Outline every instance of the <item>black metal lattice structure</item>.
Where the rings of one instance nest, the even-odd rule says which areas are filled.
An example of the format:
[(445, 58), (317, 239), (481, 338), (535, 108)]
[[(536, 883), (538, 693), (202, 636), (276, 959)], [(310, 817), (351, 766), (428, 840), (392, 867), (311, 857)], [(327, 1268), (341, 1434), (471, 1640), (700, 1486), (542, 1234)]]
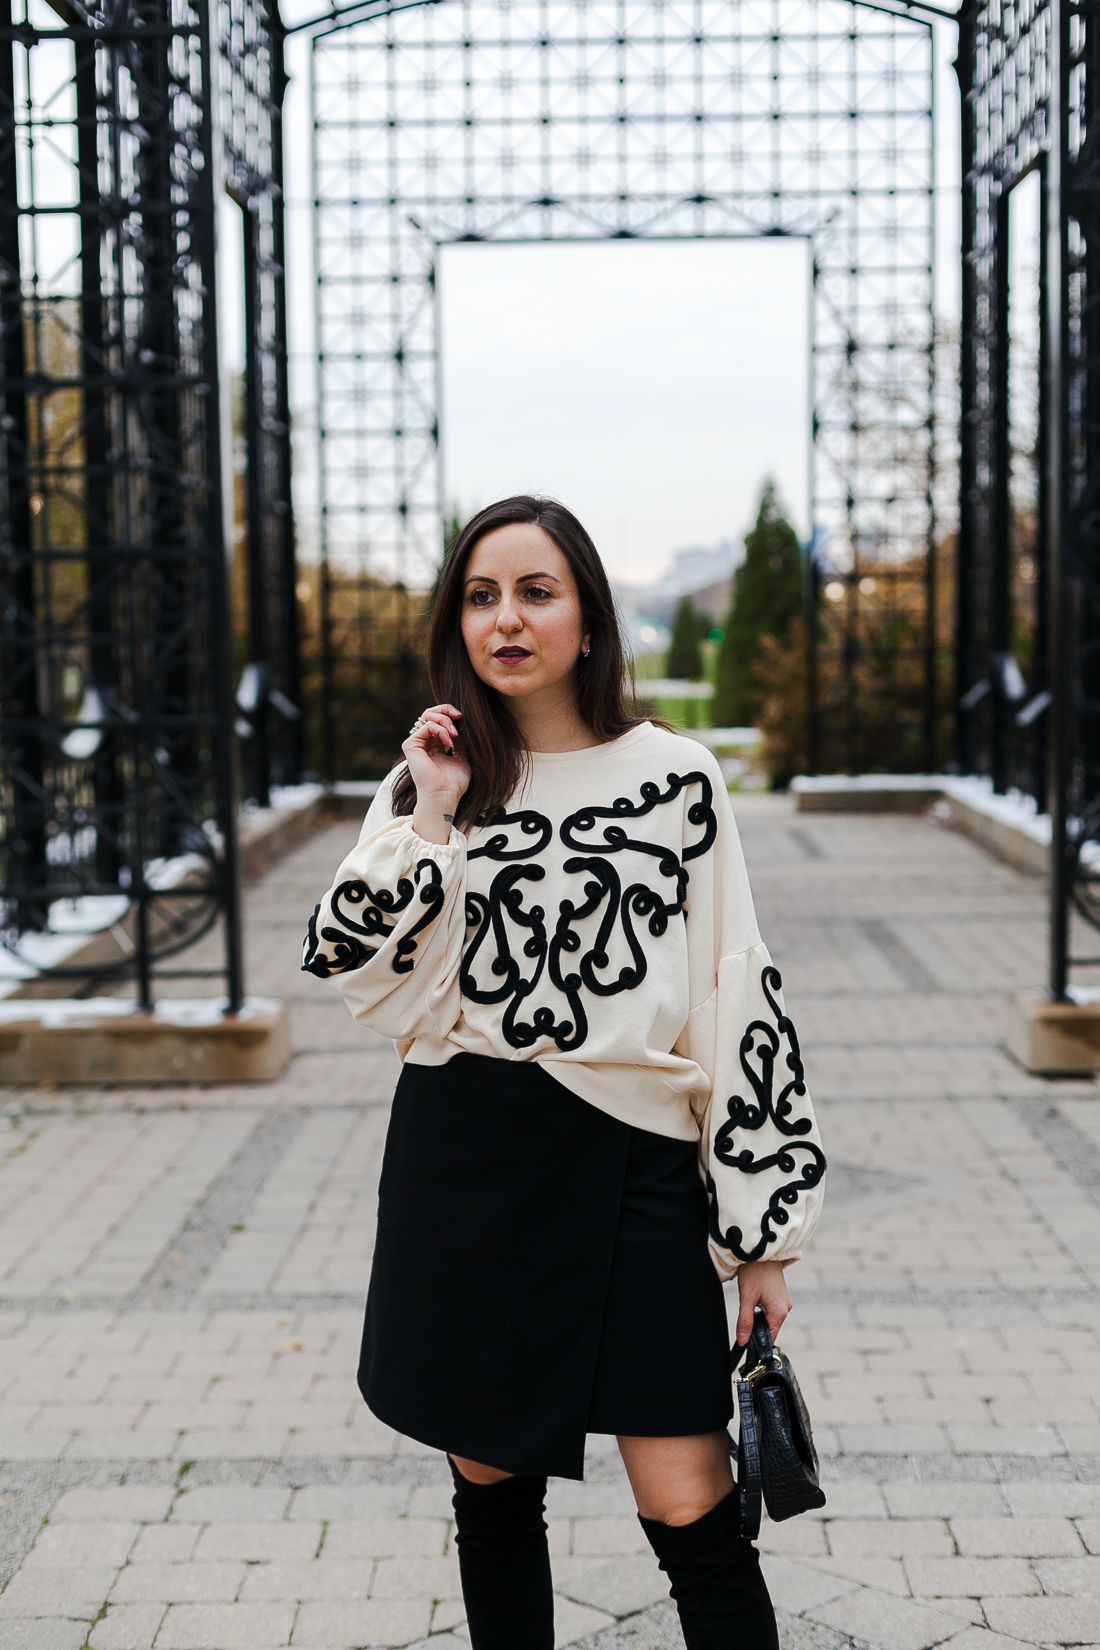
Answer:
[[(1056, 1), (1017, 6), (969, 4), (960, 15), (960, 61), (964, 113), (962, 441), (958, 641), (959, 753), (962, 770), (990, 774), (998, 791), (1014, 786), (1031, 793), (1052, 818), (1050, 990), (1055, 998), (1065, 997), (1074, 961), (1069, 952), (1071, 907), (1100, 927), (1095, 845), (1100, 835), (1100, 312), (1100, 21), (1093, 6)], [(1038, 590), (1031, 614), (1021, 614), (1018, 543), (1013, 541), (1009, 343), (1011, 194), (1033, 170), (1040, 174), (1042, 206), (1039, 299), (1039, 480), (1034, 547)], [(1030, 622), (1034, 663), (1030, 683), (1016, 667), (1013, 646), (1024, 618)]]
[[(156, 977), (212, 975), (223, 980), (229, 1009), (239, 1007), (243, 990), (239, 919), (231, 631), (224, 537), (215, 302), (214, 190), (222, 166), (216, 129), (213, 19), (204, 0), (110, 0), (89, 9), (68, 0), (4, 0), (0, 20), (0, 289), (3, 641), (0, 680), (3, 804), (2, 870), (7, 954), (81, 987), (134, 974), (141, 1004), (151, 1003)], [(217, 966), (187, 969), (172, 959), (220, 922), (224, 943)]]
[(930, 26), (912, 17), (834, 0), (449, 0), (407, 7), (357, 6), (315, 25), (312, 59), (321, 469), (323, 675), (328, 775), (347, 779), (384, 771), (419, 700), (411, 635), (417, 612), (400, 591), (431, 582), (440, 557), (438, 358), (435, 293), (437, 249), (443, 242), (796, 235), (813, 240), (815, 531), (809, 629), (816, 673), (810, 734), (811, 765), (828, 768), (934, 767), (935, 607), (933, 539), (932, 47)]
[(286, 86), (283, 27), (273, 0), (218, 0), (218, 34), (221, 48), (220, 131), (226, 162), (226, 189), (241, 210), (245, 354), (243, 417), (248, 654), (237, 689), (244, 792), (263, 806), (269, 805), (271, 784), (297, 784), (303, 769), (303, 733), (295, 536), (291, 496), (291, 443), (289, 414), (282, 108)]

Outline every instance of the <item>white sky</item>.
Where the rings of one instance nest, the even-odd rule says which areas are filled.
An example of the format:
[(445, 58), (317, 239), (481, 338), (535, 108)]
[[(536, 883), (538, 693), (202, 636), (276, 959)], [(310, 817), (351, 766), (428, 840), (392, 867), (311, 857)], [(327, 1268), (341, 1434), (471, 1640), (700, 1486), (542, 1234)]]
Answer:
[[(585, 520), (615, 577), (637, 581), (656, 576), (675, 549), (740, 537), (752, 523), (760, 482), (768, 472), (777, 478), (797, 529), (804, 534), (807, 456), (806, 357), (808, 278), (805, 242), (770, 240), (450, 246), (441, 253), (445, 469), (448, 500), (467, 510), (507, 493), (529, 488), (556, 494)], [(303, 560), (315, 555), (317, 505), (312, 443), (316, 417), (309, 157), (308, 52), (304, 38), (292, 36), (287, 56), (291, 79), (286, 105), (291, 391), (295, 422), (295, 505)], [(958, 90), (953, 70), (956, 30), (936, 24), (937, 310), (942, 323), (954, 324), (958, 304)], [(238, 208), (226, 200), (222, 208), (220, 293), (224, 355), (237, 370), (242, 359)], [(287, 21), (323, 10), (323, 0), (285, 0)]]
[(559, 497), (583, 520), (614, 574), (639, 579), (659, 575), (672, 549), (734, 536), (752, 511), (762, 476), (774, 473), (800, 527), (805, 527), (808, 411), (808, 242), (755, 240), (447, 246), (441, 256), (444, 466), (448, 499), (469, 510), (511, 493), (534, 490)]

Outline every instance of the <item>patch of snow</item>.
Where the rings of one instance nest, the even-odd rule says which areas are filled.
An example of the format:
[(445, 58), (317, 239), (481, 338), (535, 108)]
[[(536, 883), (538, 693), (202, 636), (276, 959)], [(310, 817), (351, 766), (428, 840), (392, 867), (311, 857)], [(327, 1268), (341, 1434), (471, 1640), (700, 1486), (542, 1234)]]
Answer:
[(271, 786), (270, 791), (271, 807), (276, 810), (295, 810), (304, 809), (325, 795), (324, 786), (316, 783), (303, 783), (289, 786)]
[(890, 791), (927, 791), (931, 793), (945, 790), (949, 781), (947, 776), (923, 774), (863, 774), (859, 775), (797, 776), (791, 780), (790, 789), (795, 793)]
[[(0, 1025), (35, 1022), (48, 1029), (91, 1027), (99, 1020), (138, 1018), (168, 1025), (201, 1027), (222, 1024), (225, 1019), (226, 998), (194, 999), (167, 999), (156, 1003), (152, 1016), (144, 1015), (132, 1001), (107, 997), (84, 999), (45, 999), (8, 1003), (0, 1002)], [(277, 999), (247, 998), (236, 1020), (254, 1020), (276, 1012), (281, 1005)]]
[(51, 933), (88, 935), (109, 929), (119, 922), (130, 909), (131, 901), (128, 895), (87, 895), (54, 901), (49, 907), (48, 924)]
[(211, 869), (209, 861), (197, 853), (189, 853), (168, 859), (159, 858), (149, 861), (145, 868), (145, 880), (148, 887), (157, 892), (166, 892), (181, 885), (192, 874), (207, 874)]

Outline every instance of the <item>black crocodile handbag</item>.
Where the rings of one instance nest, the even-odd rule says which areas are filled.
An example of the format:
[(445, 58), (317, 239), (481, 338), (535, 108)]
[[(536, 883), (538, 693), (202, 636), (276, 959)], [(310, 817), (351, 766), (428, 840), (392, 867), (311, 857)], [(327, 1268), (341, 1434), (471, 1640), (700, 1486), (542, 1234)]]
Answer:
[(779, 1522), (825, 1505), (827, 1499), (818, 1482), (819, 1468), (808, 1412), (790, 1362), (773, 1344), (764, 1311), (758, 1307), (754, 1315), (754, 1328), (747, 1347), (734, 1346), (731, 1353), (731, 1370), (736, 1378), (739, 1367), (744, 1366), (736, 1385), (739, 1416), (739, 1437), (736, 1445), (730, 1435), (730, 1451), (735, 1460), (742, 1536), (752, 1541), (759, 1533), (763, 1502), (772, 1521)]

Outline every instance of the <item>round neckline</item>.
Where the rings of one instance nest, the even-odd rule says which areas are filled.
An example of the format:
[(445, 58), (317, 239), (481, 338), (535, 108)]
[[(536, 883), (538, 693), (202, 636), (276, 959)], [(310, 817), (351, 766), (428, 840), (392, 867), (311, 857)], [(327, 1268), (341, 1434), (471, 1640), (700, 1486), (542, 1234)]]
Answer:
[(591, 746), (568, 751), (552, 752), (532, 751), (528, 753), (532, 762), (537, 763), (541, 766), (550, 765), (558, 766), (605, 758), (609, 755), (630, 748), (654, 731), (652, 723), (646, 720), (614, 740)]

